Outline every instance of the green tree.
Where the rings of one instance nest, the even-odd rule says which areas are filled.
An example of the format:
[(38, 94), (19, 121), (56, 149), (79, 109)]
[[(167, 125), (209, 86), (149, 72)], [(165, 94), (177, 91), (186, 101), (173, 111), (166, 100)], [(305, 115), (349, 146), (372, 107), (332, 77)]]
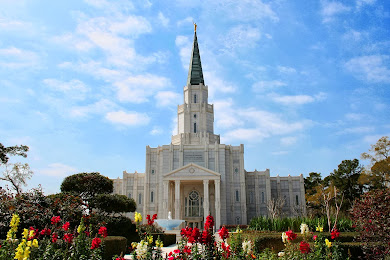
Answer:
[(370, 164), (369, 169), (366, 170), (360, 181), (361, 183), (365, 185), (368, 190), (379, 189), (383, 189), (387, 187), (390, 183), (390, 140), (388, 136), (384, 136), (379, 139), (376, 144), (372, 145), (368, 152), (362, 153), (361, 157), (364, 159), (370, 160)]
[(316, 216), (322, 216), (323, 214), (323, 200), (324, 188), (323, 181), (321, 177), (321, 173), (311, 172), (308, 177), (307, 176), (304, 180), (305, 192), (305, 196), (308, 215), (313, 217)]
[(9, 157), (7, 156), (12, 155), (16, 155), (24, 157), (27, 157), (27, 153), (29, 149), (29, 147), (24, 145), (17, 146), (5, 147), (1, 142), (0, 144), (0, 165), (8, 163)]
[(134, 212), (136, 209), (136, 203), (133, 198), (128, 198), (128, 197), (124, 195), (114, 194), (100, 194), (96, 196), (91, 200), (91, 205), (95, 208), (96, 208), (107, 213), (115, 213), (130, 212)]
[(63, 181), (60, 188), (61, 192), (70, 193), (80, 196), (83, 200), (88, 202), (90, 200), (98, 194), (108, 194), (113, 192), (113, 181), (107, 177), (102, 175), (96, 171), (91, 173), (80, 173), (68, 176)]
[(349, 209), (352, 205), (354, 200), (359, 198), (363, 193), (363, 185), (358, 181), (361, 175), (363, 170), (363, 168), (360, 164), (358, 159), (354, 159), (352, 160), (344, 160), (339, 164), (337, 169), (326, 178), (325, 182), (329, 180), (329, 186), (333, 186), (337, 188), (337, 190), (343, 193), (344, 197), (343, 208), (344, 210)]

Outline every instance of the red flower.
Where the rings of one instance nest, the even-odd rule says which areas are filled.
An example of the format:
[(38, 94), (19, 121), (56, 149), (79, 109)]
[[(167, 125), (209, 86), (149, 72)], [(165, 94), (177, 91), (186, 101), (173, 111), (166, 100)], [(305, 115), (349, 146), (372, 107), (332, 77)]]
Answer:
[(300, 249), (301, 253), (306, 254), (310, 252), (310, 246), (307, 242), (303, 241), (301, 241), (300, 244)]
[(73, 240), (74, 237), (73, 234), (68, 233), (64, 235), (63, 240), (68, 243), (71, 244)]
[(204, 225), (204, 229), (209, 230), (207, 229), (212, 229), (214, 225), (214, 220), (212, 216), (210, 215), (209, 214), (206, 218), (206, 221)]
[(56, 224), (61, 221), (61, 220), (60, 216), (53, 216), (51, 219), (51, 224), (54, 224), (52, 225)]
[(70, 223), (68, 222), (67, 222), (61, 227), (66, 231), (68, 231), (69, 227), (70, 227)]
[(195, 242), (195, 243), (199, 241), (200, 235), (201, 237), (199, 229), (196, 227), (194, 227), (191, 234), (191, 241), (193, 242), (188, 241), (191, 243)]
[(45, 236), (43, 235), (48, 235), (48, 237), (51, 233), (51, 230), (48, 228), (43, 228), (45, 229), (41, 230), (40, 235)]
[(203, 244), (209, 244), (211, 241), (211, 236), (209, 232), (207, 231), (209, 230), (204, 229), (201, 236), (200, 241)]
[(291, 241), (295, 239), (297, 237), (297, 233), (296, 235), (292, 230), (290, 230), (286, 232), (287, 238), (287, 240)]
[(230, 246), (226, 244), (223, 241), (221, 245), (221, 246), (223, 250), (222, 255), (224, 259), (228, 259), (229, 258), (231, 253), (230, 248)]
[(340, 233), (337, 229), (333, 229), (331, 232), (331, 239), (334, 239), (339, 237)]
[(90, 236), (90, 232), (88, 231), (84, 231), (84, 232), (88, 238)]
[(178, 254), (180, 254), (180, 250), (179, 249), (175, 249), (173, 252), (173, 253)]
[(55, 233), (53, 233), (52, 238), (52, 243), (56, 243), (58, 238), (58, 235)]
[(122, 257), (118, 257), (114, 260), (124, 260), (126, 259)]
[(101, 239), (97, 237), (95, 237), (92, 241), (91, 249), (95, 249), (100, 247), (101, 241)]
[(107, 232), (107, 228), (103, 226), (102, 225), (99, 229), (98, 234), (102, 235), (104, 238), (107, 237), (108, 233)]
[(316, 235), (314, 235), (313, 238), (314, 242), (316, 240), (318, 236)]
[(219, 235), (222, 240), (224, 240), (229, 237), (229, 233), (227, 228), (224, 226), (218, 231), (218, 233)]
[(191, 255), (191, 251), (190, 247), (186, 246), (185, 246), (183, 250), (184, 253), (189, 255), (190, 253)]

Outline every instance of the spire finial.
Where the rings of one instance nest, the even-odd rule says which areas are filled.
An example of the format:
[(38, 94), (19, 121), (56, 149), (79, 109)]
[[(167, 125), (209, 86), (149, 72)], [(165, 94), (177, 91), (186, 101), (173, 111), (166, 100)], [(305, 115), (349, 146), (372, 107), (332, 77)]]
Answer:
[(193, 21), (194, 28), (194, 32), (196, 32), (197, 28), (197, 24), (194, 22)]

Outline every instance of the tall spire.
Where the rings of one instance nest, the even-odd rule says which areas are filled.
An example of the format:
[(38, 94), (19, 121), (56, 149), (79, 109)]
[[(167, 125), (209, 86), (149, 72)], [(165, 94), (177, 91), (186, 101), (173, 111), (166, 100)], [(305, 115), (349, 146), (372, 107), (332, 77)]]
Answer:
[(192, 51), (190, 63), (189, 67), (189, 71), (187, 81), (187, 85), (199, 85), (200, 83), (204, 84), (204, 81), (202, 69), (200, 56), (198, 44), (197, 39), (196, 28), (197, 26), (194, 22), (194, 38)]

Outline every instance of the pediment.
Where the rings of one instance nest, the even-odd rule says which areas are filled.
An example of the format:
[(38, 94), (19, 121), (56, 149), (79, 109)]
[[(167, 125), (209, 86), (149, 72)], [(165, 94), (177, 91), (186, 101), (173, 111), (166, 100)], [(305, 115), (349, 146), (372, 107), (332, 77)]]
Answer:
[(206, 168), (193, 163), (191, 163), (184, 166), (164, 175), (164, 179), (172, 179), (170, 180), (177, 179), (197, 180), (210, 179), (220, 179), (221, 174)]

